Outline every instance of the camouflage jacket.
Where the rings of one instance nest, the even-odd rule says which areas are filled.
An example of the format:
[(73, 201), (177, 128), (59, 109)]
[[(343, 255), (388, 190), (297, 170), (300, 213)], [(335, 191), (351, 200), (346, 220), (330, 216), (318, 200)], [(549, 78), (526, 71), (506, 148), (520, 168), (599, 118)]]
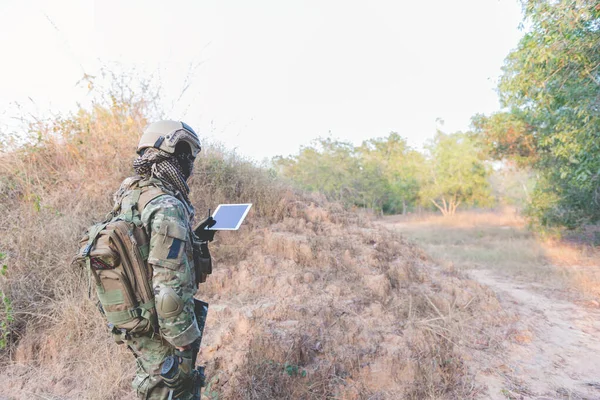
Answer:
[(129, 189), (152, 186), (159, 187), (165, 194), (159, 196), (150, 201), (141, 212), (141, 220), (150, 240), (148, 262), (152, 268), (152, 284), (155, 297), (160, 335), (174, 346), (182, 347), (191, 343), (201, 335), (194, 312), (193, 296), (196, 292), (193, 251), (193, 232), (191, 227), (194, 210), (184, 202), (179, 199), (155, 178), (139, 181), (134, 178), (128, 178), (122, 185), (120, 190), (122, 199), (128, 195)]

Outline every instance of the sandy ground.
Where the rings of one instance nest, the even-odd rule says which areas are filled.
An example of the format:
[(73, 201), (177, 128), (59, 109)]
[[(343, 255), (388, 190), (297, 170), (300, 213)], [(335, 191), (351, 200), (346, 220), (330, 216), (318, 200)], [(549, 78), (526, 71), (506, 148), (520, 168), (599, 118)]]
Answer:
[(516, 312), (519, 317), (518, 332), (506, 346), (507, 350), (497, 370), (482, 378), (489, 388), (489, 399), (600, 399), (600, 312), (582, 307), (567, 301), (551, 298), (540, 293), (539, 287), (518, 284), (495, 276), (490, 270), (470, 270), (469, 276), (494, 290), (505, 310)]
[[(600, 399), (600, 309), (587, 307), (565, 300), (555, 289), (538, 282), (528, 283), (505, 274), (498, 274), (498, 267), (487, 265), (465, 270), (469, 277), (492, 289), (506, 312), (514, 317), (514, 325), (502, 346), (502, 350), (497, 354), (485, 354), (485, 359), (474, 357), (471, 366), (480, 372), (477, 377), (478, 383), (487, 387), (486, 394), (480, 398), (489, 399)], [(398, 221), (391, 218), (380, 222), (395, 230), (406, 233), (412, 222)]]

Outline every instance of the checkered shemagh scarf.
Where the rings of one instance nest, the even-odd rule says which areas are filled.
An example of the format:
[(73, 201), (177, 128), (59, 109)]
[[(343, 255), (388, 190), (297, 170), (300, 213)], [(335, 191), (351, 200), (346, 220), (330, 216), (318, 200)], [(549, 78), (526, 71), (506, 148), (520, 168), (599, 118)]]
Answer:
[(144, 178), (155, 177), (179, 191), (187, 203), (191, 204), (188, 196), (190, 191), (189, 187), (186, 182), (192, 169), (193, 161), (189, 155), (176, 156), (159, 149), (153, 148), (148, 148), (133, 162), (133, 166), (136, 173)]

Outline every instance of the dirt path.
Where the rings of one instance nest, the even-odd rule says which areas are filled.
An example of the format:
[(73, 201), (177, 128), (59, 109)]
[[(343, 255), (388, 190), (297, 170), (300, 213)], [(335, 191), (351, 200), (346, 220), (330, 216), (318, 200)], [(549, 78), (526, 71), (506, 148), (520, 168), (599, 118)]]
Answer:
[(550, 270), (546, 256), (542, 257), (534, 238), (527, 235), (525, 228), (513, 225), (507, 227), (504, 220), (495, 221), (487, 215), (467, 216), (449, 224), (442, 219), (407, 221), (393, 217), (380, 220), (382, 224), (412, 239), (435, 259), (442, 263), (446, 261), (460, 268), (476, 281), (491, 288), (508, 314), (514, 316), (516, 321), (513, 326), (507, 328), (509, 332), (501, 345), (502, 351), (497, 354), (490, 354), (488, 359), (474, 359), (474, 368), (481, 371), (477, 379), (479, 384), (488, 388), (485, 399), (600, 399), (600, 310), (581, 306), (562, 298), (551, 285), (555, 276), (547, 275)]
[(487, 384), (491, 399), (600, 399), (600, 312), (583, 308), (570, 302), (549, 298), (529, 287), (496, 277), (491, 270), (469, 270), (470, 277), (494, 290), (505, 309), (516, 313), (520, 318), (515, 340), (506, 344), (508, 350), (495, 373), (481, 377), (483, 383)]

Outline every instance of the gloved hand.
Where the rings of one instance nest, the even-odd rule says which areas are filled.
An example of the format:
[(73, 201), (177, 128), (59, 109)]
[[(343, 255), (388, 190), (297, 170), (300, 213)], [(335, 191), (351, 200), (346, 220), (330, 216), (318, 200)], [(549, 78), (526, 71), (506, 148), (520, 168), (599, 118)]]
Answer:
[(216, 231), (212, 230), (207, 230), (207, 228), (210, 228), (215, 225), (217, 221), (212, 218), (214, 217), (210, 216), (198, 224), (194, 230), (195, 235), (202, 241), (213, 241)]
[[(210, 261), (211, 257), (210, 252), (208, 247), (208, 243), (204, 241), (205, 242), (200, 242), (199, 247), (200, 257), (204, 259), (209, 259)], [(207, 272), (210, 273), (211, 271)]]
[(161, 374), (163, 381), (168, 388), (173, 390), (173, 398), (175, 399), (191, 394), (193, 387), (193, 368), (191, 354), (191, 350), (186, 350), (182, 351), (176, 350), (175, 355), (167, 357), (163, 363)]

